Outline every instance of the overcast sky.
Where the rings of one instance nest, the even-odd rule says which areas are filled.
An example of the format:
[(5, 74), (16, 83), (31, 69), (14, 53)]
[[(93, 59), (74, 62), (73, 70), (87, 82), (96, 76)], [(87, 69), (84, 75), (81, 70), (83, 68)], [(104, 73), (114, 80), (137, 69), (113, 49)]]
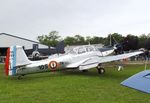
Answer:
[(150, 33), (150, 0), (0, 0), (0, 33), (7, 33), (18, 36), (33, 40), (36, 40), (37, 35), (47, 34), (53, 30), (57, 30), (62, 37), (69, 36), (73, 36), (79, 34), (85, 36), (106, 36), (110, 33), (114, 33), (115, 32), (120, 33), (124, 35), (130, 34), (139, 35), (145, 33)]

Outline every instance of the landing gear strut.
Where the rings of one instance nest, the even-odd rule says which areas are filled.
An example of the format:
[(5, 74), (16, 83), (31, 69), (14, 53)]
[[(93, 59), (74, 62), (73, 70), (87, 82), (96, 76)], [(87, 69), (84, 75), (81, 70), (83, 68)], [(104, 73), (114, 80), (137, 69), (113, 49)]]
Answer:
[(104, 67), (100, 64), (98, 64), (97, 69), (99, 74), (104, 74), (105, 72), (105, 71)]

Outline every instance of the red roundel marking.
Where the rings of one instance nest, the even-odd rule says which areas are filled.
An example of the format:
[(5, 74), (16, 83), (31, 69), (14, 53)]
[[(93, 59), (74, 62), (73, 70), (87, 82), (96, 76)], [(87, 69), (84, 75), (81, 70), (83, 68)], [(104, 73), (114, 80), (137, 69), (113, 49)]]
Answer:
[(53, 71), (54, 71), (58, 68), (59, 64), (55, 61), (51, 61), (49, 64), (49, 68)]
[(7, 53), (5, 61), (5, 73), (8, 77), (9, 69), (9, 64), (10, 52), (10, 48), (8, 48), (7, 51)]

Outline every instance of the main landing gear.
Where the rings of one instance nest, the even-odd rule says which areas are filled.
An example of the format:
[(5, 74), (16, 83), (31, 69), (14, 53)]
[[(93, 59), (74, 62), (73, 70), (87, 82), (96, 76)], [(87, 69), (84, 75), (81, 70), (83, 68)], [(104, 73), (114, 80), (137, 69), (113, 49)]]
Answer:
[(103, 66), (101, 65), (103, 64), (98, 64), (97, 69), (99, 74), (104, 74), (105, 72), (105, 70)]

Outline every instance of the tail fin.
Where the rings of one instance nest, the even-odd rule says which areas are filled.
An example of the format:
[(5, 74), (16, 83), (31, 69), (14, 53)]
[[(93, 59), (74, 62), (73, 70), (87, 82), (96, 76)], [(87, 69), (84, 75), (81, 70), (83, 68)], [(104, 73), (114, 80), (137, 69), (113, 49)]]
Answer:
[(65, 52), (64, 49), (65, 46), (64, 41), (59, 42), (56, 46), (56, 52), (59, 53), (64, 53)]
[(16, 68), (20, 66), (24, 66), (30, 64), (30, 62), (27, 57), (22, 47), (20, 46), (10, 46), (12, 47), (8, 48), (7, 53), (5, 64), (5, 71), (6, 75), (11, 75), (9, 76), (14, 75), (16, 74)]

